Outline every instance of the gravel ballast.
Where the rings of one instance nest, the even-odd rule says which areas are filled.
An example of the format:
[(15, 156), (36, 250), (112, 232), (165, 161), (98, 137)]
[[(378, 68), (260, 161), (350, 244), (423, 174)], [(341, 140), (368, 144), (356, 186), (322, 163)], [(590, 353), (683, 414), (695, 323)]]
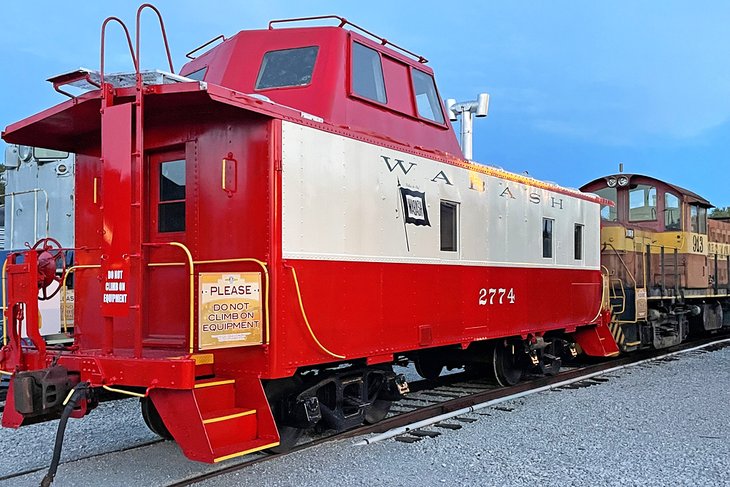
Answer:
[(584, 388), (550, 391), (481, 411), (484, 415), (473, 414), (468, 416), (479, 420), (454, 431), (431, 427), (442, 435), (408, 444), (391, 440), (366, 446), (355, 446), (352, 440), (327, 445), (288, 456), (280, 461), (260, 464), (224, 478), (197, 484), (208, 486), (265, 485), (270, 487), (339, 485), (356, 486), (389, 485), (422, 487), (433, 485), (501, 486), (548, 485), (576, 486), (629, 485), (653, 486), (678, 485), (730, 485), (730, 347), (715, 352), (686, 354), (674, 361), (652, 363), (612, 373), (608, 382)]
[[(453, 485), (563, 485), (567, 486), (640, 485), (730, 485), (730, 347), (709, 353), (689, 353), (669, 362), (656, 362), (611, 373), (608, 381), (588, 387), (545, 392), (468, 415), (476, 421), (454, 431), (435, 427), (427, 428), (442, 435), (407, 444), (390, 440), (366, 446), (356, 446), (357, 439), (322, 445), (199, 484), (206, 486), (312, 486), (333, 485), (361, 486), (386, 485), (408, 486)], [(185, 460), (173, 443), (165, 442), (134, 450), (91, 458), (60, 466), (55, 486), (88, 485), (164, 485), (210, 467)], [(73, 421), (68, 431), (63, 460), (122, 443), (138, 444), (155, 438), (141, 423), (137, 407), (132, 410), (130, 400), (97, 412), (81, 421)], [(15, 437), (0, 429), (4, 455), (3, 472), (20, 471), (32, 456), (34, 465), (48, 465), (54, 428), (23, 433), (32, 427), (13, 432)], [(38, 485), (42, 472), (11, 480), (13, 486)], [(86, 441), (74, 446), (81, 435)], [(102, 412), (115, 418), (96, 416)]]

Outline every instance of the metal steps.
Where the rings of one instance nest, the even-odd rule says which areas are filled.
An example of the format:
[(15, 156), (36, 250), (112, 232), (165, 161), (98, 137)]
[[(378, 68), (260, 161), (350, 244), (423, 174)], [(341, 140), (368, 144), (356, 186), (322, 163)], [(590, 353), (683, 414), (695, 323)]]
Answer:
[(150, 396), (167, 427), (185, 454), (192, 459), (208, 463), (215, 463), (279, 445), (279, 436), (260, 381), (256, 378), (233, 379), (221, 377), (214, 377), (197, 380), (193, 389), (182, 390), (160, 389), (151, 391)]

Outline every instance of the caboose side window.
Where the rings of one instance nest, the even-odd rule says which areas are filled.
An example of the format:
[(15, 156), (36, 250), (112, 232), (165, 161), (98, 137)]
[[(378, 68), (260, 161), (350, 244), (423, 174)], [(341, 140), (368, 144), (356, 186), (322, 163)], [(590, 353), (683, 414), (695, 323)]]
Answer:
[(554, 220), (549, 218), (543, 218), (542, 232), (543, 252), (543, 258), (553, 258), (553, 226)]
[(385, 104), (387, 102), (387, 96), (384, 82), (382, 65), (380, 55), (375, 50), (353, 41), (352, 46), (351, 62), (352, 90), (357, 95)]
[(190, 79), (199, 81), (203, 81), (205, 76), (207, 72), (208, 66), (206, 66), (186, 75), (185, 76), (185, 77)]
[(185, 231), (185, 207), (186, 185), (185, 160), (173, 160), (162, 162), (159, 166), (159, 192), (158, 215), (158, 232), (162, 233), (177, 232)]
[(274, 88), (304, 86), (311, 83), (313, 70), (318, 51), (318, 46), (305, 47), (273, 51), (267, 52), (264, 56), (255, 86), (255, 90), (260, 90)]
[(412, 68), (412, 75), (413, 87), (419, 116), (443, 125), (444, 119), (436, 89), (434, 79), (428, 74)]
[(456, 252), (458, 249), (458, 204), (453, 202), (445, 201), (441, 201), (440, 208), (440, 221), (441, 251), (445, 251)]
[(583, 260), (583, 232), (584, 226), (581, 224), (575, 224), (574, 233), (574, 260)]
[(656, 209), (657, 199), (656, 188), (652, 186), (643, 184), (639, 184), (629, 190), (629, 221), (654, 221), (658, 218)]

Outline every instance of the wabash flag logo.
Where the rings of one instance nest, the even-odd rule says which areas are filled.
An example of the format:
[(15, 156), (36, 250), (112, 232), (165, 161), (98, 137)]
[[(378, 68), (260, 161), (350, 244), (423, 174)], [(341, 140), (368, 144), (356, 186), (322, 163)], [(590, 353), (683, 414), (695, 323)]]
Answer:
[(401, 187), (400, 190), (403, 202), (403, 206), (405, 215), (405, 223), (408, 223), (421, 226), (431, 226), (428, 217), (424, 192), (414, 191)]

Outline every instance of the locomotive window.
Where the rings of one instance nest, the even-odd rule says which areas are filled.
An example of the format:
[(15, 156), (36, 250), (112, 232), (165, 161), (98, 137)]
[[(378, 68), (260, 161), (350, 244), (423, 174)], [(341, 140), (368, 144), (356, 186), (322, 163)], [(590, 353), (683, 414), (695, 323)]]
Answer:
[(441, 251), (449, 251), (453, 252), (457, 251), (458, 231), (458, 204), (456, 203), (445, 201), (441, 201), (440, 208), (440, 221)]
[(691, 227), (691, 231), (694, 233), (707, 234), (707, 208), (701, 207), (694, 205), (690, 206)]
[(601, 219), (608, 221), (617, 221), (617, 208), (616, 204), (617, 200), (617, 188), (606, 187), (600, 189), (594, 192), (600, 197), (613, 202), (614, 206), (605, 205), (601, 205)]
[(175, 160), (162, 162), (159, 167), (159, 187), (158, 222), (158, 230), (160, 233), (169, 232), (180, 232), (185, 231), (185, 207), (186, 185), (185, 160)]
[(681, 230), (681, 224), (680, 201), (676, 195), (669, 193), (665, 193), (665, 206), (664, 210), (665, 216), (665, 230)]
[(553, 226), (554, 220), (547, 218), (543, 218), (542, 234), (543, 250), (543, 258), (553, 258)]
[(439, 99), (437, 93), (434, 80), (430, 75), (419, 70), (413, 69), (412, 74), (413, 85), (418, 112), (421, 117), (443, 124), (444, 120)]
[(305, 47), (267, 52), (264, 56), (255, 86), (256, 90), (284, 87), (303, 86), (308, 85), (312, 80), (312, 74), (318, 51), (318, 46)]
[(655, 187), (649, 185), (639, 184), (629, 190), (629, 221), (652, 221), (656, 220), (656, 204), (657, 196)]
[(387, 103), (387, 97), (384, 83), (382, 65), (380, 55), (375, 50), (358, 43), (353, 43), (351, 63), (352, 67), (352, 90), (356, 94), (381, 103)]
[(69, 152), (34, 147), (32, 151), (34, 158), (40, 162), (47, 161), (65, 159), (69, 157)]
[(583, 260), (583, 230), (584, 226), (580, 224), (576, 224), (574, 232), (574, 256), (575, 260)]

